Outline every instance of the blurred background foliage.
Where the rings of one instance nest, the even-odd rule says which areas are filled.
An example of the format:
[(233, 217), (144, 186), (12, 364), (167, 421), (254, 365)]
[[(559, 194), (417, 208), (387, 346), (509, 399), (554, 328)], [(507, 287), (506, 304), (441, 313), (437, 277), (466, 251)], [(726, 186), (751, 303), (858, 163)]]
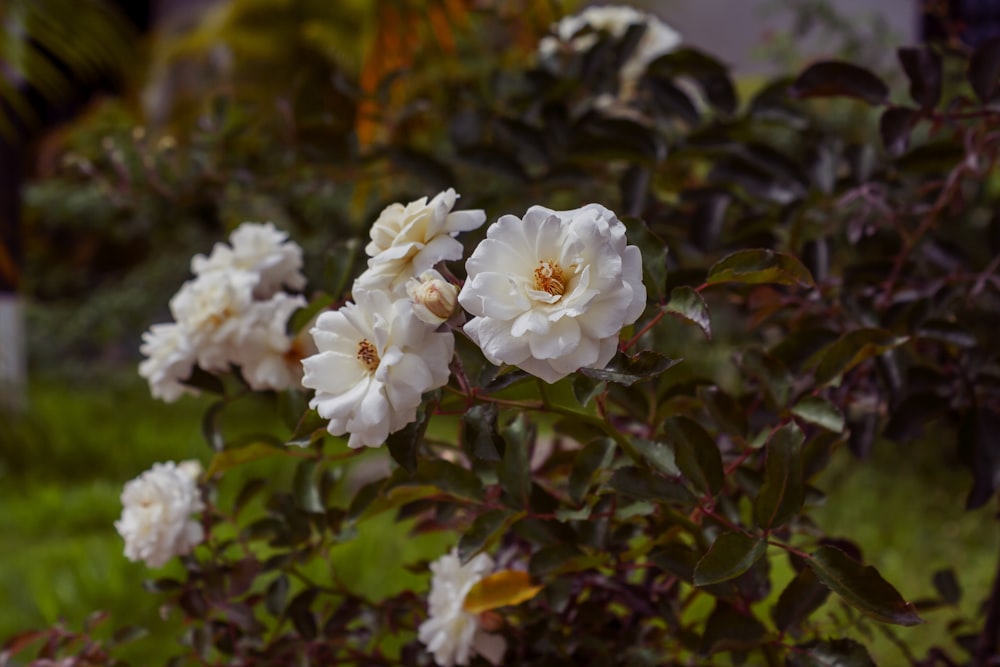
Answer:
[[(828, 287), (863, 322), (876, 316), (863, 287), (885, 273), (897, 239), (873, 219), (881, 203), (920, 198), (928, 179), (957, 164), (954, 141), (932, 136), (926, 124), (905, 137), (915, 145), (883, 148), (885, 126), (869, 107), (841, 100), (791, 101), (783, 94), (791, 80), (732, 82), (715, 61), (689, 50), (654, 65), (638, 116), (596, 114), (592, 100), (617, 84), (597, 74), (622, 53), (596, 52), (568, 76), (535, 65), (536, 42), (574, 3), (443, 0), (228, 0), (196, 19), (157, 33), (139, 48), (115, 15), (94, 9), (92, 37), (71, 53), (39, 11), (66, 12), (57, 2), (7, 4), (37, 47), (57, 54), (82, 74), (130, 59), (122, 96), (95, 98), (79, 117), (46, 136), (37, 149), (36, 177), (25, 190), (25, 274), (31, 366), (38, 376), (28, 417), (0, 428), (6, 555), (0, 636), (64, 616), (76, 624), (95, 607), (130, 615), (144, 570), (119, 558), (119, 538), (111, 532), (121, 483), (157, 460), (187, 458), (204, 450), (197, 427), (198, 401), (168, 408), (144, 399), (145, 388), (106, 369), (132, 374), (141, 331), (167, 317), (166, 302), (188, 275), (188, 261), (244, 220), (271, 220), (306, 248), (309, 282), (340, 298), (362, 265), (361, 241), (381, 207), (453, 186), (463, 195), (462, 208), (485, 208), (490, 218), (538, 203), (559, 208), (600, 200), (624, 215), (642, 216), (668, 245), (669, 287), (697, 283), (722, 252), (751, 245), (791, 248), (805, 258), (815, 276), (845, 275), (847, 282)], [(986, 510), (962, 513), (969, 477), (958, 470), (952, 431), (940, 425), (904, 424), (907, 444), (890, 443), (872, 425), (880, 406), (855, 401), (850, 449), (870, 460), (862, 466), (840, 449), (822, 484), (830, 498), (813, 516), (831, 533), (854, 536), (869, 559), (908, 596), (936, 596), (930, 575), (947, 567), (960, 571), (964, 589), (979, 592), (989, 588), (997, 544), (995, 525)], [(978, 185), (962, 183), (968, 206), (948, 209), (958, 223), (941, 231), (915, 270), (948, 274), (966, 261), (981, 271), (995, 255), (998, 182), (990, 175)], [(875, 32), (839, 17), (828, 2), (774, 3), (776, 11), (796, 11), (798, 32), (820, 24), (844, 55), (902, 78)], [(671, 356), (688, 357), (687, 372), (736, 386), (726, 325), (718, 324), (712, 356), (699, 356), (699, 339), (677, 324)], [(710, 302), (717, 322), (738, 322), (733, 312), (751, 306), (760, 314), (753, 335), (763, 347), (780, 343), (770, 318), (804, 306), (761, 289), (750, 298)], [(948, 641), (947, 622), (977, 617), (979, 600), (969, 595), (931, 616), (933, 624), (905, 637), (914, 652)], [(902, 650), (886, 632), (861, 625), (875, 637), (876, 655), (892, 665)], [(22, 70), (48, 98), (62, 94), (57, 72)], [(34, 123), (19, 92), (0, 90), (16, 124)], [(892, 192), (842, 199), (876, 172)], [(16, 44), (8, 30), (0, 47), (4, 60), (27, 63)], [(908, 365), (915, 382), (938, 380), (934, 363)], [(962, 78), (944, 77), (945, 99), (970, 94)], [(774, 44), (771, 55), (793, 71), (791, 41)], [(942, 289), (929, 303), (944, 320), (954, 303)], [(372, 544), (408, 543), (388, 524)], [(443, 541), (399, 555), (402, 560), (440, 552)], [(956, 340), (954, 320), (938, 334)], [(906, 89), (897, 87), (892, 99), (902, 105)], [(887, 319), (914, 317), (899, 307)], [(960, 70), (958, 52), (943, 65)], [(985, 229), (995, 245), (980, 243)]]

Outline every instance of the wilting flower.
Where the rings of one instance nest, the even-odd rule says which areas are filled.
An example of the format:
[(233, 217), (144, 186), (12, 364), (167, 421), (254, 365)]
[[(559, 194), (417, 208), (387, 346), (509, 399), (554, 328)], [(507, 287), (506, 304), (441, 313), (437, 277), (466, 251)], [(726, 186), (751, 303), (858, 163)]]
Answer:
[(427, 323), (437, 326), (449, 319), (455, 311), (457, 304), (458, 288), (453, 284), (445, 280), (438, 271), (432, 269), (421, 273), (418, 277), (409, 279), (406, 284), (406, 291), (413, 304), (414, 310), (418, 318)]
[(463, 566), (455, 549), (429, 565), (433, 574), (429, 599), (429, 618), (418, 627), (418, 638), (434, 656), (438, 665), (445, 667), (468, 664), (471, 657), (476, 654), (481, 655), (494, 665), (499, 665), (507, 646), (503, 637), (485, 632), (481, 626), (479, 616), (466, 611), (463, 607), (465, 599), (472, 587), (494, 568), (493, 560), (487, 554), (479, 554)]
[(267, 301), (254, 302), (244, 315), (240, 329), (241, 335), (233, 352), (233, 361), (240, 366), (243, 377), (253, 390), (282, 390), (300, 386), (302, 375), (302, 359), (316, 352), (311, 339), (306, 332), (294, 337), (287, 333), (288, 321), (296, 310), (306, 305), (305, 298), (280, 292)]
[(345, 304), (340, 310), (322, 313), (310, 331), (319, 353), (303, 360), (304, 369), (303, 386), (317, 390), (310, 404), (324, 418), (329, 419), (328, 431), (334, 435), (350, 434), (348, 445), (352, 448), (381, 445), (389, 435), (413, 421), (423, 393), (444, 385), (449, 378), (449, 365), (454, 349), (454, 336), (449, 332), (439, 332), (416, 317), (411, 303), (406, 298), (395, 298), (385, 291), (355, 291), (355, 302)]
[(174, 322), (153, 325), (142, 337), (141, 353), (146, 357), (139, 365), (139, 374), (148, 381), (152, 396), (166, 402), (173, 402), (185, 394), (198, 394), (196, 390), (182, 383), (190, 376), (195, 364), (195, 352), (183, 330)]
[(364, 248), (369, 256), (368, 268), (356, 281), (354, 290), (373, 289), (384, 289), (396, 292), (400, 296), (405, 294), (405, 281), (430, 269), (440, 261), (462, 259), (463, 247), (454, 237), (460, 232), (474, 230), (485, 222), (485, 212), (481, 210), (452, 211), (459, 196), (450, 188), (428, 201), (425, 197), (403, 206), (397, 202), (384, 209), (370, 231), (371, 242)]
[(513, 364), (551, 383), (583, 367), (602, 368), (614, 357), (621, 328), (636, 321), (645, 307), (646, 291), (642, 281), (641, 255), (638, 248), (627, 244), (624, 226), (611, 211), (596, 203), (568, 211), (556, 211), (540, 206), (530, 207), (522, 220), (512, 215), (503, 216), (487, 230), (487, 238), (476, 248), (466, 263), (468, 278), (458, 298), (462, 306), (474, 316), (463, 328), (492, 364)]
[(148, 567), (159, 568), (174, 556), (188, 554), (204, 537), (202, 526), (190, 516), (205, 509), (196, 481), (202, 469), (195, 460), (178, 464), (171, 462), (154, 464), (152, 468), (126, 484), (121, 496), (123, 511), (120, 519), (113, 524), (125, 541), (125, 556), (132, 561), (144, 560)]
[(545, 36), (539, 43), (539, 53), (544, 61), (551, 61), (561, 49), (565, 48), (575, 52), (585, 52), (594, 46), (599, 39), (599, 33), (606, 33), (616, 40), (623, 38), (632, 25), (645, 25), (645, 30), (635, 48), (621, 68), (619, 75), (619, 98), (626, 99), (632, 97), (639, 79), (652, 61), (676, 49), (681, 42), (681, 35), (654, 15), (623, 5), (591, 6), (577, 14), (565, 17), (552, 27), (556, 35)]
[(301, 247), (293, 241), (289, 241), (287, 233), (276, 229), (272, 223), (243, 222), (230, 236), (230, 245), (217, 243), (208, 257), (197, 255), (191, 261), (192, 272), (198, 275), (214, 272), (249, 272), (257, 277), (253, 292), (255, 297), (266, 299), (280, 289), (282, 285), (297, 291), (305, 286), (306, 280), (301, 271), (303, 263), (303, 252)]

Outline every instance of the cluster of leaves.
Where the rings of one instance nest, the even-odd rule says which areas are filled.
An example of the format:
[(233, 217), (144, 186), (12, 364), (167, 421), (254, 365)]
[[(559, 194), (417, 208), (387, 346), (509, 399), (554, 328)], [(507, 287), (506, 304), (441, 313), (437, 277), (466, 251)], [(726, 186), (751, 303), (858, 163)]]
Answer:
[[(907, 442), (932, 421), (952, 436), (973, 475), (970, 508), (992, 499), (1000, 473), (997, 342), (992, 334), (1000, 314), (1000, 231), (995, 202), (1000, 42), (989, 42), (970, 56), (925, 46), (898, 51), (910, 98), (894, 97), (879, 76), (848, 62), (817, 62), (795, 78), (776, 80), (742, 103), (726, 68), (698, 49), (683, 48), (651, 62), (634, 97), (603, 108), (594, 100), (619, 94), (618, 71), (643, 33), (639, 26), (617, 41), (604, 37), (586, 52), (562, 55), (558, 67), (532, 65), (406, 102), (412, 112), (369, 155), (370, 179), (405, 175), (397, 189), (456, 187), (470, 207), (482, 206), (493, 216), (539, 203), (563, 209), (598, 200), (627, 218), (630, 242), (640, 246), (650, 305), (607, 370), (584, 370), (549, 388), (516, 369), (495, 369), (461, 338), (451, 384), (427, 397), (419, 421), (389, 438), (386, 475), (352, 489), (355, 457), (293, 393), (274, 398), (288, 425), (270, 434), (231, 433), (219, 425), (241, 391), (215, 386), (223, 395), (205, 418), (205, 435), (215, 452), (207, 474), (213, 503), (204, 520), (209, 542), (185, 560), (186, 577), (150, 582), (162, 601), (191, 620), (185, 657), (207, 664), (430, 664), (413, 635), (426, 607), (423, 594), (408, 590), (374, 601), (359, 595), (328, 567), (328, 555), (374, 517), (392, 513), (418, 534), (452, 530), (462, 560), (487, 550), (507, 570), (528, 573), (476, 587), (465, 608), (488, 615), (508, 641), (507, 664), (707, 664), (713, 660), (790, 665), (873, 664), (859, 638), (870, 620), (906, 626), (922, 622), (917, 610), (871, 566), (848, 536), (827, 536), (808, 513), (824, 497), (816, 482), (836, 449), (845, 446), (864, 457), (881, 437)], [(963, 624), (960, 649), (937, 648), (921, 665), (984, 661), (996, 652), (1000, 597), (991, 596), (986, 621)], [(254, 479), (228, 495), (225, 483), (257, 459), (294, 460), (290, 478)], [(358, 261), (348, 253), (331, 253), (329, 275), (351, 275)], [(955, 578), (943, 572), (936, 581), (941, 605), (956, 601)], [(314, 275), (313, 283), (340, 300), (347, 284)], [(252, 156), (232, 155), (231, 173), (261, 167)]]

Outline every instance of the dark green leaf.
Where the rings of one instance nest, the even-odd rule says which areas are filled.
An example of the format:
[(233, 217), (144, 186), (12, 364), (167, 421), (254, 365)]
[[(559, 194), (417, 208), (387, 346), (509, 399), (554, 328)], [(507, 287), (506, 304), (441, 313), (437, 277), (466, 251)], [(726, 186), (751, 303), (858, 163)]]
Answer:
[(675, 454), (673, 449), (667, 445), (661, 442), (647, 440), (642, 438), (635, 437), (630, 439), (632, 445), (653, 468), (664, 474), (672, 476), (678, 476), (682, 472), (675, 462)]
[(572, 388), (574, 396), (581, 405), (585, 407), (594, 397), (601, 394), (608, 388), (605, 382), (599, 381), (582, 374), (574, 374), (572, 380)]
[(865, 68), (847, 62), (835, 61), (823, 61), (812, 65), (799, 75), (790, 88), (790, 92), (793, 96), (802, 98), (813, 97), (829, 97), (846, 96), (863, 100), (873, 105), (880, 105), (887, 101), (889, 94), (889, 88), (880, 78)]
[(221, 427), (219, 421), (223, 410), (229, 403), (224, 399), (213, 402), (206, 411), (202, 419), (202, 435), (206, 442), (214, 451), (219, 452), (225, 449), (225, 438), (221, 431)]
[(287, 442), (288, 445), (292, 445), (304, 447), (308, 447), (324, 436), (326, 432), (327, 421), (318, 415), (315, 410), (311, 409), (302, 415), (292, 435)]
[(670, 300), (663, 309), (669, 314), (699, 327), (708, 339), (711, 340), (711, 322), (708, 307), (702, 296), (695, 290), (687, 286), (683, 286), (672, 289)]
[(736, 532), (720, 534), (709, 550), (696, 565), (693, 576), (695, 586), (705, 586), (726, 581), (737, 577), (750, 569), (753, 565), (766, 551), (767, 545), (766, 541)]
[(918, 615), (912, 604), (905, 601), (891, 584), (884, 579), (874, 567), (862, 565), (848, 556), (843, 551), (831, 546), (821, 546), (807, 562), (820, 580), (825, 585), (855, 608), (879, 621), (907, 626), (919, 624), (925, 622)]
[(661, 301), (665, 296), (667, 277), (667, 263), (666, 259), (668, 251), (666, 244), (650, 230), (648, 226), (643, 220), (632, 217), (623, 217), (622, 221), (626, 227), (626, 232), (628, 241), (639, 248), (642, 258), (643, 282), (648, 292), (647, 298), (652, 301)]
[(296, 469), (293, 484), (293, 489), (296, 505), (301, 510), (312, 513), (323, 513), (325, 509), (319, 491), (317, 468), (317, 459), (305, 459), (299, 463)]
[(677, 117), (690, 126), (696, 126), (700, 121), (700, 115), (697, 108), (685, 92), (668, 80), (660, 78), (648, 79), (643, 85), (651, 92), (651, 99), (657, 110), (666, 117)]
[(407, 424), (404, 428), (389, 435), (386, 441), (387, 447), (393, 459), (402, 467), (409, 472), (415, 472), (417, 465), (417, 453), (419, 446), (423, 440), (429, 420), (426, 410), (419, 408), (416, 420)]
[(695, 549), (679, 542), (672, 542), (650, 554), (650, 558), (657, 567), (676, 576), (689, 583), (693, 583), (695, 568), (701, 557)]
[(714, 495), (719, 493), (724, 483), (724, 473), (721, 454), (715, 441), (701, 425), (688, 417), (678, 416), (665, 420), (662, 429), (674, 449), (675, 461), (684, 476), (702, 493)]
[(233, 513), (238, 514), (262, 489), (266, 487), (266, 481), (261, 478), (251, 478), (245, 482), (233, 503)]
[(505, 444), (503, 458), (498, 471), (499, 482), (504, 491), (504, 496), (514, 507), (523, 508), (527, 504), (531, 491), (530, 453), (535, 436), (534, 429), (522, 413), (504, 429), (502, 436)]
[(287, 454), (282, 447), (266, 442), (252, 442), (244, 446), (224, 450), (216, 453), (210, 462), (205, 474), (205, 478), (210, 478), (240, 465), (253, 461), (274, 456), (283, 456)]
[(932, 582), (936, 590), (943, 601), (949, 604), (956, 605), (960, 602), (962, 595), (961, 587), (955, 574), (954, 570), (950, 569), (937, 570), (933, 575)]
[(966, 500), (966, 509), (974, 509), (983, 505), (993, 497), (1000, 482), (1000, 440), (997, 436), (1000, 431), (1000, 415), (984, 405), (967, 409), (962, 416), (958, 433), (959, 454), (962, 461), (971, 470), (973, 477), (973, 486)]
[(843, 433), (845, 426), (845, 418), (838, 407), (826, 399), (818, 396), (806, 396), (797, 403), (792, 409), (792, 414), (807, 422), (816, 425), (835, 433)]
[(725, 602), (717, 600), (716, 605), (706, 624), (699, 652), (703, 654), (709, 654), (721, 651), (735, 651), (746, 650), (756, 647), (765, 637), (767, 633), (766, 627), (749, 612), (741, 613)]
[(491, 402), (476, 405), (468, 409), (462, 419), (464, 428), (463, 437), (465, 448), (473, 457), (488, 461), (501, 461), (504, 451), (504, 441), (497, 429), (498, 405)]
[(529, 562), (529, 573), (534, 577), (545, 577), (564, 572), (579, 570), (583, 560), (583, 553), (575, 546), (568, 544), (558, 544), (544, 547), (533, 554)]
[(457, 497), (480, 501), (484, 498), (482, 483), (474, 473), (453, 463), (443, 460), (419, 461), (415, 480), (434, 486), (444, 492)]
[(221, 379), (215, 375), (203, 370), (195, 365), (190, 376), (181, 383), (207, 393), (222, 395), (225, 393), (225, 387)]
[(905, 47), (898, 50), (899, 59), (909, 80), (909, 93), (914, 102), (923, 108), (930, 109), (936, 106), (941, 96), (943, 75), (941, 58), (939, 54), (928, 46), (919, 47)]
[(624, 495), (643, 500), (689, 505), (695, 502), (694, 496), (683, 486), (659, 476), (641, 470), (635, 467), (629, 466), (616, 470), (609, 481), (609, 486), (616, 491)]
[(821, 386), (826, 385), (836, 380), (862, 362), (904, 344), (908, 339), (904, 337), (896, 337), (890, 332), (883, 329), (867, 328), (852, 331), (844, 335), (822, 351), (816, 371), (816, 385)]
[(615, 447), (613, 439), (608, 438), (600, 438), (589, 442), (576, 454), (571, 471), (568, 486), (570, 498), (577, 504), (581, 503), (589, 490), (596, 473), (609, 465), (613, 456)]
[(620, 352), (603, 369), (581, 368), (580, 372), (594, 379), (630, 386), (637, 382), (655, 377), (677, 364), (681, 360), (672, 360), (656, 352), (645, 350), (633, 356)]
[(745, 437), (747, 432), (746, 414), (740, 404), (731, 396), (715, 386), (698, 387), (698, 397), (708, 410), (720, 430), (728, 433)]
[(289, 579), (283, 572), (268, 585), (265, 594), (265, 607), (270, 614), (277, 618), (283, 615), (290, 587)]
[(347, 518), (353, 521), (358, 519), (368, 508), (378, 496), (381, 488), (386, 480), (380, 479), (363, 486), (356, 492), (349, 505), (347, 513)]
[(115, 645), (119, 645), (131, 642), (148, 635), (150, 631), (143, 627), (132, 625), (127, 625), (119, 628), (114, 632), (111, 638), (111, 643)]
[(692, 48), (680, 48), (657, 59), (648, 66), (648, 71), (659, 78), (664, 77), (674, 78), (684, 76), (692, 77), (701, 89), (705, 97), (712, 106), (725, 113), (730, 114), (735, 112), (737, 105), (736, 91), (726, 67), (710, 55)]
[(913, 129), (920, 117), (920, 113), (916, 110), (908, 107), (901, 107), (893, 106), (886, 109), (881, 115), (879, 127), (883, 144), (889, 155), (896, 156), (903, 154), (909, 146), (910, 136)]
[(302, 638), (308, 641), (316, 638), (318, 631), (318, 625), (315, 615), (311, 609), (312, 604), (320, 591), (316, 588), (307, 588), (294, 597), (287, 609), (287, 615), (291, 620), (296, 630)]
[(805, 653), (796, 655), (795, 667), (876, 667), (876, 663), (872, 659), (863, 645), (851, 639), (834, 639), (825, 641), (815, 640), (798, 648)]
[(774, 432), (767, 443), (767, 455), (764, 482), (754, 504), (754, 520), (761, 529), (769, 530), (785, 523), (801, 510), (805, 497), (801, 452), (804, 436), (800, 429), (794, 424), (789, 424)]
[(814, 285), (813, 277), (797, 258), (791, 255), (767, 249), (746, 249), (730, 254), (712, 266), (706, 279), (707, 284), (733, 282), (743, 284), (773, 284), (796, 285), (810, 287)]
[(811, 614), (824, 604), (829, 595), (830, 590), (820, 582), (812, 569), (805, 567), (799, 571), (795, 577), (782, 592), (772, 610), (772, 617), (778, 630), (783, 633), (794, 627), (800, 627), (808, 619)]
[(968, 79), (977, 97), (984, 103), (992, 102), (997, 93), (998, 77), (1000, 77), (1000, 38), (995, 37), (982, 43), (973, 54), (968, 65)]
[(463, 533), (459, 541), (458, 548), (459, 558), (463, 564), (467, 562), (478, 553), (489, 547), (520, 515), (506, 510), (492, 510), (479, 515), (467, 531)]
[(792, 380), (787, 369), (782, 362), (758, 348), (750, 348), (745, 350), (739, 358), (740, 366), (747, 375), (757, 378), (765, 391), (766, 395), (771, 401), (770, 405), (782, 408), (787, 404), (791, 391)]
[(293, 336), (297, 335), (307, 326), (309, 326), (320, 313), (327, 309), (335, 303), (335, 298), (324, 292), (319, 292), (314, 295), (306, 306), (296, 311), (290, 319), (288, 325), (289, 333)]

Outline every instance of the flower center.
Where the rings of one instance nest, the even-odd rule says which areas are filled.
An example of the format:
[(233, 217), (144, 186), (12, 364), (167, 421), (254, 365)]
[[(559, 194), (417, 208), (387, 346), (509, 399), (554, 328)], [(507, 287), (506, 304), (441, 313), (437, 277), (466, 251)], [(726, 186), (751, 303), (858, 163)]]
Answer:
[(368, 339), (363, 339), (358, 346), (357, 358), (366, 367), (368, 371), (373, 372), (377, 369), (380, 363), (380, 358), (374, 345)]
[(551, 295), (560, 296), (564, 294), (565, 290), (565, 279), (563, 270), (558, 263), (553, 260), (542, 260), (534, 270), (535, 290), (543, 291)]

